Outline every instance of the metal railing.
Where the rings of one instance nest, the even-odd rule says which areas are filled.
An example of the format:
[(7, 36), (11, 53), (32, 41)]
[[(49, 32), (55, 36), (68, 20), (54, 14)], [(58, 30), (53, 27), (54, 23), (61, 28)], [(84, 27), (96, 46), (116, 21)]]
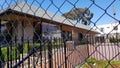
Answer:
[[(116, 12), (118, 11), (119, 13), (119, 9), (117, 9), (113, 6), (119, 7), (120, 0), (114, 0), (108, 1), (108, 3), (105, 2), (107, 1), (85, 0), (86, 1), (78, 0), (74, 1), (70, 0), (57, 1), (53, 0), (21, 0), (1, 0), (0, 3), (0, 57), (0, 67), (5, 68), (120, 68), (120, 40), (119, 33), (120, 27), (119, 29), (120, 20), (119, 20)], [(102, 23), (103, 24), (110, 21), (109, 19), (114, 20), (114, 24), (110, 22), (110, 26), (106, 25), (101, 27), (102, 26), (96, 25)], [(63, 16), (69, 14), (72, 16)], [(89, 17), (93, 13), (93, 17)], [(78, 8), (80, 12), (76, 11)], [(75, 18), (79, 16), (79, 19)], [(88, 21), (84, 21), (86, 18), (87, 20)], [(113, 14), (110, 12), (113, 11)], [(88, 8), (84, 8), (84, 7), (84, 6)], [(75, 15), (73, 14), (78, 13)]]

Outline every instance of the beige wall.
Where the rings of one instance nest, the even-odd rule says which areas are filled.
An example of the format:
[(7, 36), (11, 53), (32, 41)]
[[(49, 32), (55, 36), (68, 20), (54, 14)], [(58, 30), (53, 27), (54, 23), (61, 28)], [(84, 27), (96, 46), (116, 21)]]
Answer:
[(74, 31), (72, 31), (72, 40), (76, 42), (80, 41), (79, 40), (79, 36), (78, 32)]
[[(17, 22), (19, 23), (15, 23), (18, 25), (14, 25), (13, 32), (13, 40), (14, 40), (16, 35), (18, 42), (18, 44), (21, 40), (23, 36), (24, 38), (23, 37), (24, 41), (24, 42), (28, 42), (27, 41), (28, 38), (30, 42), (32, 42), (33, 36), (33, 29), (32, 25), (28, 23), (29, 24), (24, 24), (24, 26), (23, 28), (21, 22)], [(24, 32), (24, 36), (23, 34)]]
[(24, 28), (24, 39), (30, 39), (31, 43), (33, 41), (34, 31), (33, 33), (33, 28), (31, 24), (27, 24)]
[(72, 32), (72, 40), (76, 42), (79, 42), (79, 33), (80, 33), (90, 36), (86, 39), (91, 43), (95, 43), (95, 34), (93, 32), (93, 34), (89, 32), (86, 31), (88, 30), (79, 29), (77, 28), (64, 25), (62, 25), (62, 30)]
[[(16, 29), (15, 28), (13, 33), (14, 33), (14, 36), (16, 35), (18, 40), (20, 40), (23, 35), (23, 33), (24, 33), (24, 39), (27, 40), (28, 37), (31, 41), (33, 40), (34, 32), (33, 32), (33, 24), (31, 24), (30, 22), (27, 22), (27, 21), (26, 22), (24, 21), (24, 28), (22, 26), (21, 22), (18, 22), (16, 26)], [(82, 29), (78, 29), (79, 28), (71, 27), (72, 26), (62, 25), (62, 30), (71, 32), (72, 33), (72, 39), (73, 41), (78, 42), (79, 41), (79, 33), (83, 33), (83, 34), (86, 34), (87, 30), (86, 31)], [(93, 38), (93, 36), (94, 34), (92, 35), (92, 38)], [(22, 31), (22, 28), (23, 28), (23, 31)], [(92, 40), (94, 40), (92, 39)], [(24, 32), (23, 31), (24, 31)], [(23, 33), (22, 32), (23, 32)]]
[[(120, 55), (117, 54), (120, 53), (120, 48), (116, 45), (113, 43), (114, 44), (110, 43), (101, 43), (103, 44), (97, 43), (99, 44), (93, 44), (95, 45), (94, 47), (92, 43), (92, 45), (89, 45), (89, 53), (90, 57), (91, 57), (95, 58), (99, 60), (101, 59), (106, 60), (111, 60), (111, 59), (116, 60), (120, 60)], [(96, 47), (97, 47), (97, 48), (96, 49)], [(114, 58), (115, 59), (113, 59), (113, 58)]]

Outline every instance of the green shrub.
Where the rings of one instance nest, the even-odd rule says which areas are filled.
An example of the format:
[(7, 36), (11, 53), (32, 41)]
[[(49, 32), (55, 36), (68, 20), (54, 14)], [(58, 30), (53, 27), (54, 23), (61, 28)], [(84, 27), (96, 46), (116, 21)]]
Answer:
[(33, 48), (40, 46), (40, 43), (31, 44), (33, 43), (30, 44), (26, 43), (25, 45), (24, 43), (23, 53), (27, 53), (33, 50)]
[[(119, 68), (120, 66), (120, 60), (112, 60), (109, 62), (106, 60), (100, 59), (102, 60), (98, 60), (94, 58), (88, 58), (86, 63), (83, 64), (81, 68)], [(75, 67), (78, 68), (80, 68), (80, 66)]]
[[(14, 60), (18, 58), (18, 51), (17, 51), (17, 48), (14, 47), (12, 47), (12, 50), (10, 50), (10, 47), (3, 47), (3, 48), (1, 48), (1, 51), (2, 51), (2, 59), (3, 59), (3, 61), (10, 61), (10, 60)], [(11, 54), (12, 56), (9, 55)], [(12, 57), (12, 59), (10, 57)], [(8, 50), (9, 50), (9, 51)], [(9, 52), (9, 53), (8, 52)]]
[(87, 61), (88, 64), (93, 64), (97, 62), (97, 59), (93, 58), (88, 58)]
[(113, 60), (109, 63), (113, 64), (117, 64), (120, 65), (120, 60), (115, 60), (117, 61)]
[[(34, 49), (32, 48), (36, 48), (40, 46), (41, 44), (39, 43), (33, 43), (35, 44), (31, 43), (30, 42), (29, 46), (28, 48), (28, 43), (24, 44), (23, 54), (24, 53), (28, 53)], [(52, 45), (52, 49), (64, 47), (64, 44), (61, 42), (53, 43), (55, 42), (51, 43), (46, 43), (46, 44), (41, 46), (42, 47), (42, 51), (48, 49), (48, 44), (50, 44), (51, 47)], [(40, 50), (39, 48), (38, 50)]]
[(24, 49), (23, 44), (19, 43), (17, 46), (17, 48), (20, 54), (23, 53), (23, 47)]
[[(27, 43), (23, 45), (21, 45), (19, 44), (18, 46), (15, 47), (15, 46), (12, 46), (12, 51), (10, 47), (3, 47), (3, 48), (1, 48), (2, 53), (1, 53), (2, 55), (1, 55), (1, 58), (3, 62), (10, 61), (10, 60), (17, 60), (19, 58), (20, 53), (28, 53), (33, 50), (33, 48), (39, 47), (40, 46), (40, 43), (35, 43), (33, 44), (33, 43), (31, 43), (29, 44), (29, 47)], [(54, 48), (60, 48), (60, 47), (63, 47), (63, 43), (51, 43), (52, 47), (54, 49)], [(42, 50), (45, 50), (48, 49), (48, 43), (46, 43), (45, 45), (42, 46)], [(12, 56), (10, 56), (10, 53)], [(9, 58), (12, 57), (12, 59)], [(9, 53), (8, 52), (9, 52)], [(8, 54), (9, 54), (9, 55)]]
[(0, 58), (0, 62), (4, 62), (4, 55), (1, 51), (0, 55), (1, 53)]
[(120, 39), (112, 37), (111, 39), (110, 37), (109, 41), (112, 43), (116, 43), (120, 42)]

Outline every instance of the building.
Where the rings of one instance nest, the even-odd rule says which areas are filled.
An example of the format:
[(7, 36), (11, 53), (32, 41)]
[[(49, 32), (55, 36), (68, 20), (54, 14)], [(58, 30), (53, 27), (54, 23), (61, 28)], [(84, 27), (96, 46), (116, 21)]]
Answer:
[(1, 23), (5, 28), (6, 26), (6, 29), (11, 37), (12, 40), (16, 40), (18, 41), (22, 39), (22, 41), (27, 42), (28, 38), (30, 41), (31, 42), (35, 41), (37, 42), (43, 38), (43, 37), (54, 38), (54, 37), (61, 38), (65, 38), (66, 36), (67, 40), (72, 40), (78, 42), (79, 42), (79, 40), (81, 36), (78, 36), (82, 34), (83, 35), (89, 35), (90, 38), (94, 38), (92, 37), (95, 36), (98, 32), (93, 29), (91, 29), (91, 27), (78, 23), (76, 24), (77, 23), (73, 21), (65, 18), (61, 16), (59, 16), (51, 12), (45, 10), (41, 8), (34, 6), (28, 4), (23, 2), (19, 2), (14, 5), (11, 5), (11, 6), (1, 11), (0, 12), (0, 18)]
[[(115, 38), (119, 38), (120, 31), (120, 27), (119, 23), (108, 23), (110, 24), (105, 24), (96, 26), (94, 29), (98, 31), (100, 34), (97, 34), (97, 38), (99, 38), (98, 42), (99, 41), (104, 41), (105, 43), (105, 41), (108, 42), (109, 42), (109, 39), (113, 37)], [(102, 40), (100, 40), (100, 39), (101, 39)]]

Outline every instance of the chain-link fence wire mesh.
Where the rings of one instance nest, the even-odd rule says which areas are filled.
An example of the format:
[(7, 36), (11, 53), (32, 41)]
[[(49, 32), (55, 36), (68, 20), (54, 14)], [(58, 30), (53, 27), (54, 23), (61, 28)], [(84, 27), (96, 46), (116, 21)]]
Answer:
[(5, 0), (1, 0), (0, 3), (0, 64), (2, 68), (18, 68), (16, 67), (25, 68), (120, 68), (120, 36), (119, 38), (120, 29), (119, 22), (120, 24), (119, 16), (120, 8), (119, 10), (120, 4), (119, 6), (120, 0), (58, 0)]

